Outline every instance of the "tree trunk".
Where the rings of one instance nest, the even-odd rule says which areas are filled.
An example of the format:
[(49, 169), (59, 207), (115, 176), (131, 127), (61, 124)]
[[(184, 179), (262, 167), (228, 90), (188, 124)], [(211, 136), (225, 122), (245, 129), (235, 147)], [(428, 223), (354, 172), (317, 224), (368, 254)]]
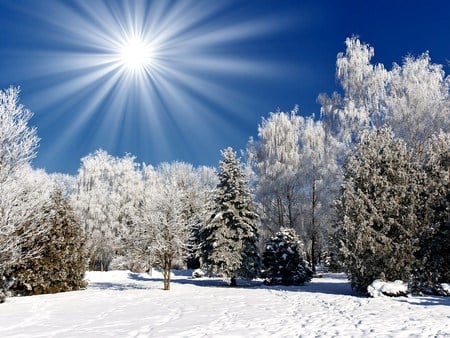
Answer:
[(171, 264), (171, 260), (170, 258), (166, 258), (164, 261), (163, 273), (164, 283), (164, 290), (170, 290), (170, 282)]
[(315, 261), (315, 250), (316, 240), (315, 235), (312, 236), (311, 249), (311, 265), (312, 271), (315, 275), (316, 272)]
[(231, 287), (235, 287), (237, 286), (236, 279), (237, 278), (233, 277), (230, 279), (230, 283), (229, 286)]
[(283, 212), (282, 202), (280, 197), (278, 195), (277, 198), (277, 202), (278, 218), (279, 228), (284, 227)]
[[(313, 180), (312, 191), (311, 217), (311, 228), (312, 226), (311, 233), (311, 266), (313, 273), (316, 273), (315, 261), (316, 259), (315, 255), (316, 235), (316, 208), (318, 200), (317, 196), (316, 185), (316, 180), (314, 176)], [(315, 168), (313, 165), (313, 171), (315, 174)]]

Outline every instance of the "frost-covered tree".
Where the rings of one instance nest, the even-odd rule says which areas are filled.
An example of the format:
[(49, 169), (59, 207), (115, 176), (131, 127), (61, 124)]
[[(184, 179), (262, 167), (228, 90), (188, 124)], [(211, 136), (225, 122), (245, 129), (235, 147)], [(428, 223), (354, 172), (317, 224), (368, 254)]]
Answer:
[(383, 125), (384, 115), (385, 111), (384, 104), (384, 100), (386, 96), (386, 87), (389, 76), (387, 71), (382, 64), (372, 65), (371, 60), (374, 55), (374, 48), (367, 44), (361, 43), (357, 37), (346, 38), (346, 52), (337, 54), (336, 69), (336, 77), (343, 89), (343, 96), (335, 92), (331, 98), (322, 93), (319, 97), (319, 101), (322, 106), (321, 112), (328, 129), (337, 135), (340, 140), (348, 144), (354, 141), (359, 131), (369, 126), (379, 126)]
[(340, 144), (336, 140), (324, 127), (322, 121), (317, 121), (312, 117), (307, 117), (303, 122), (300, 129), (300, 142), (302, 158), (302, 163), (298, 174), (301, 179), (302, 204), (301, 208), (302, 212), (300, 216), (304, 241), (307, 245), (309, 258), (312, 269), (315, 273), (315, 264), (317, 263), (321, 253), (327, 249), (328, 244), (329, 234), (335, 221), (335, 212), (333, 202), (339, 191), (339, 185), (341, 181), (341, 170), (338, 164), (338, 156), (340, 149)]
[(426, 182), (424, 185), (425, 207), (426, 205), (425, 219), (422, 225), (423, 229), (420, 240), (421, 249), (417, 256), (419, 257), (418, 271), (415, 272), (415, 276), (418, 282), (430, 287), (435, 288), (437, 283), (448, 283), (450, 280), (450, 133), (441, 133), (430, 138), (425, 147), (425, 158), (424, 169), (426, 176)]
[(7, 278), (6, 273), (12, 267), (34, 259), (40, 255), (43, 249), (43, 243), (35, 240), (48, 235), (49, 225), (42, 221), (43, 217), (43, 207), (48, 200), (51, 192), (54, 186), (48, 176), (42, 171), (36, 171), (27, 166), (24, 166), (9, 175), (7, 179), (0, 183), (0, 293), (9, 287), (10, 282), (10, 278)]
[(450, 132), (450, 77), (446, 77), (442, 65), (432, 63), (428, 52), (417, 57), (409, 56), (405, 57), (402, 66), (395, 64), (389, 74), (389, 80), (387, 84), (387, 94), (385, 99), (386, 121), (392, 128), (396, 136), (400, 137), (411, 147), (415, 149), (417, 155), (422, 155), (427, 139), (441, 131)]
[(391, 70), (387, 70), (382, 64), (372, 64), (371, 60), (374, 55), (374, 48), (360, 41), (357, 37), (346, 38), (346, 53), (338, 53), (336, 65), (336, 76), (343, 89), (342, 96), (336, 93), (331, 98), (321, 94), (319, 100), (322, 105), (322, 115), (328, 127), (348, 143), (352, 142), (359, 131), (368, 127), (380, 127), (387, 123), (391, 127), (395, 135), (401, 138), (421, 155), (424, 143), (433, 134), (439, 133), (441, 129), (448, 133), (450, 129), (450, 78), (445, 75), (442, 65), (432, 64), (428, 52), (417, 57), (409, 56), (405, 57), (402, 65), (394, 64)]
[(295, 108), (291, 113), (279, 112), (271, 113), (268, 119), (263, 119), (261, 124), (258, 128), (258, 140), (249, 139), (248, 152), (249, 162), (254, 172), (255, 195), (261, 209), (261, 222), (264, 230), (268, 230), (268, 233), (274, 233), (282, 227), (291, 227), (295, 228), (299, 226), (299, 219), (301, 211), (299, 207), (301, 183), (299, 177), (299, 172), (302, 162), (300, 150), (300, 127), (303, 121), (302, 117), (297, 115), (299, 109)]
[(4, 181), (18, 169), (30, 163), (31, 159), (36, 155), (36, 150), (39, 140), (36, 134), (36, 129), (29, 126), (28, 122), (34, 114), (19, 103), (19, 88), (11, 87), (6, 90), (0, 90), (0, 182)]
[(78, 174), (77, 192), (71, 198), (76, 212), (82, 223), (87, 235), (87, 248), (89, 256), (89, 265), (90, 269), (108, 270), (110, 264), (116, 256), (121, 255), (132, 217), (135, 213), (139, 197), (142, 193), (142, 183), (141, 174), (132, 156), (128, 155), (122, 158), (115, 157), (108, 154), (102, 149), (82, 159), (82, 164)]
[(260, 267), (260, 261), (258, 249), (258, 230), (257, 225), (258, 217), (255, 212), (252, 197), (247, 183), (247, 179), (240, 161), (230, 146), (222, 152), (223, 159), (219, 166), (219, 183), (214, 191), (210, 214), (202, 230), (203, 243), (200, 248), (202, 265), (209, 273), (223, 277), (232, 286), (236, 286), (236, 278), (254, 279), (258, 275)]
[(296, 229), (306, 244), (313, 269), (319, 255), (316, 253), (325, 247), (324, 239), (334, 220), (332, 202), (337, 193), (340, 180), (340, 168), (338, 164), (338, 158), (341, 146), (334, 136), (325, 128), (323, 123), (311, 117), (305, 118), (296, 115), (296, 109), (290, 114), (280, 112), (270, 115), (269, 119), (264, 119), (258, 130), (258, 139), (250, 141), (248, 149), (249, 161), (254, 173), (253, 183), (256, 189), (256, 199), (261, 207), (261, 217), (266, 229), (270, 229), (272, 233), (281, 227), (291, 227)]
[(404, 142), (396, 138), (390, 128), (382, 128), (363, 132), (354, 152), (350, 154), (344, 168), (344, 182), (338, 206), (340, 219), (340, 234), (342, 259), (345, 267), (350, 274), (353, 288), (366, 292), (367, 286), (383, 274), (388, 281), (401, 280), (408, 282), (413, 271), (418, 244), (417, 240), (419, 232), (421, 207), (420, 193), (423, 182), (420, 172), (414, 165)]
[[(0, 303), (4, 297), (4, 292), (8, 285), (3, 273), (12, 265), (18, 263), (23, 259), (36, 257), (42, 249), (37, 244), (25, 252), (23, 249), (24, 245), (36, 236), (46, 233), (48, 229), (35, 220), (39, 218), (39, 210), (47, 195), (42, 189), (47, 186), (45, 178), (41, 182), (42, 175), (33, 175), (34, 173), (29, 167), (29, 163), (35, 155), (39, 139), (36, 134), (36, 130), (28, 125), (28, 123), (33, 114), (19, 103), (19, 89), (12, 87), (4, 91), (0, 90), (0, 219)], [(42, 185), (36, 184), (39, 180)]]
[(188, 196), (189, 189), (187, 181), (190, 177), (185, 177), (186, 171), (191, 172), (191, 168), (188, 164), (176, 163), (172, 165), (164, 163), (156, 171), (150, 166), (144, 168), (145, 185), (143, 194), (138, 211), (134, 218), (132, 238), (134, 242), (133, 247), (136, 253), (147, 260), (150, 267), (155, 265), (163, 270), (164, 284), (164, 290), (170, 290), (170, 277), (172, 266), (179, 260), (185, 257), (188, 253), (188, 246), (192, 230), (192, 225), (188, 217), (190, 210), (186, 203)]
[(85, 238), (79, 221), (76, 217), (67, 197), (64, 197), (60, 190), (56, 189), (43, 206), (40, 222), (49, 229), (47, 233), (36, 236), (22, 246), (22, 251), (27, 250), (36, 246), (42, 247), (38, 257), (23, 259), (18, 263), (8, 268), (6, 278), (14, 282), (10, 289), (14, 294), (27, 295), (77, 290), (85, 286), (84, 275), (86, 267)]
[(312, 271), (306, 265), (304, 259), (303, 244), (296, 234), (295, 229), (291, 228), (283, 228), (269, 239), (265, 244), (265, 250), (263, 253), (263, 267), (262, 276), (265, 280), (264, 283), (270, 285), (301, 285), (310, 280), (312, 276)]

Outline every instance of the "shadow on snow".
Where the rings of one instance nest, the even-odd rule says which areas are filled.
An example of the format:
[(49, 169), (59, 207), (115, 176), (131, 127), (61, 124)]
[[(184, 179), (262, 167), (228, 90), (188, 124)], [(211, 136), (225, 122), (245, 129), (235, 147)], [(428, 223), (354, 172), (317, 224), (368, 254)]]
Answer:
[[(172, 284), (189, 285), (200, 287), (214, 287), (234, 289), (234, 288), (259, 289), (264, 289), (270, 291), (275, 291), (309, 293), (318, 293), (332, 295), (340, 295), (361, 298), (368, 298), (365, 294), (352, 290), (351, 286), (345, 274), (331, 274), (325, 273), (322, 278), (315, 278), (310, 282), (300, 286), (269, 285), (265, 285), (262, 280), (254, 280), (250, 281), (246, 280), (238, 279), (236, 287), (230, 287), (223, 279), (211, 277), (195, 278), (191, 277), (192, 272), (188, 271), (176, 271), (172, 271), (174, 278), (170, 279)], [(407, 303), (411, 305), (426, 306), (432, 306), (443, 305), (450, 306), (450, 297), (430, 296), (419, 296), (415, 297), (410, 297), (388, 298), (394, 301)], [(155, 289), (155, 285), (146, 285), (131, 283), (94, 282), (89, 284), (90, 288), (95, 289), (120, 291), (131, 290), (146, 290)], [(163, 279), (158, 276), (154, 276), (131, 272), (127, 274), (129, 279), (136, 282), (143, 282), (162, 283)]]

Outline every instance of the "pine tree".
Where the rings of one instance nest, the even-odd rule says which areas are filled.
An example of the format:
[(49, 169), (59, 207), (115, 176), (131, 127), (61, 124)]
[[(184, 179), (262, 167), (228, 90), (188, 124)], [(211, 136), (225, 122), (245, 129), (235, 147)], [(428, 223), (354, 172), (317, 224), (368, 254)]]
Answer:
[(236, 286), (236, 278), (253, 279), (259, 274), (260, 264), (258, 246), (257, 215), (254, 211), (254, 207), (251, 194), (247, 184), (247, 180), (240, 161), (236, 156), (232, 148), (228, 148), (221, 152), (224, 159), (220, 162), (219, 183), (214, 191), (211, 212), (205, 225), (202, 230), (203, 242), (200, 249), (203, 268), (210, 273), (223, 277), (232, 286)]
[(388, 280), (401, 280), (408, 282), (412, 273), (417, 249), (417, 240), (419, 224), (420, 206), (420, 173), (412, 163), (404, 142), (395, 138), (390, 128), (382, 128), (377, 130), (363, 132), (354, 152), (349, 157), (344, 167), (344, 184), (338, 207), (340, 215), (340, 234), (342, 259), (347, 270), (351, 275), (352, 287), (362, 291), (366, 291), (367, 286), (382, 275)]
[(262, 275), (265, 279), (265, 284), (274, 285), (302, 285), (311, 279), (312, 275), (312, 271), (307, 267), (303, 258), (303, 244), (299, 239), (293, 228), (283, 228), (267, 241), (265, 245), (265, 250), (263, 254), (263, 270)]
[(57, 190), (52, 194), (48, 203), (44, 206), (42, 222), (47, 223), (50, 229), (48, 233), (43, 236), (34, 238), (32, 245), (41, 244), (43, 248), (38, 258), (26, 260), (20, 264), (12, 267), (6, 275), (16, 283), (11, 287), (11, 291), (16, 294), (25, 295), (52, 293), (66, 291), (77, 290), (86, 286), (84, 278), (87, 262), (84, 243), (85, 239), (80, 223), (76, 217), (66, 197), (62, 195), (61, 191)]

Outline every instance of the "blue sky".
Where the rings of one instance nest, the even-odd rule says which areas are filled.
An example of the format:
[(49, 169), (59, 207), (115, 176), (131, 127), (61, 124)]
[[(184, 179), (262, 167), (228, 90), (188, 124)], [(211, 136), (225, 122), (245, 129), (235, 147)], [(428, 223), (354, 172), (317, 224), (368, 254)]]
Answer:
[[(230, 145), (237, 150), (244, 149), (250, 136), (255, 136), (262, 117), (277, 109), (288, 111), (298, 104), (302, 115), (318, 114), (320, 107), (315, 101), (319, 93), (337, 90), (334, 73), (336, 54), (345, 50), (345, 37), (356, 35), (376, 48), (374, 62), (383, 62), (388, 68), (407, 54), (417, 55), (428, 50), (434, 63), (444, 64), (445, 72), (449, 74), (450, 46), (450, 5), (448, 1), (270, 1), (266, 0), (228, 1), (190, 0), (176, 1), (113, 1), (0, 0), (0, 89), (12, 85), (21, 87), (21, 102), (35, 114), (31, 122), (36, 127), (41, 140), (34, 166), (53, 172), (77, 173), (81, 158), (101, 147), (117, 157), (129, 152), (137, 157), (137, 162), (155, 163), (177, 160), (215, 166), (220, 159), (220, 150)], [(148, 63), (143, 68), (131, 69), (123, 64), (122, 50), (133, 39), (143, 42), (149, 49)]]

